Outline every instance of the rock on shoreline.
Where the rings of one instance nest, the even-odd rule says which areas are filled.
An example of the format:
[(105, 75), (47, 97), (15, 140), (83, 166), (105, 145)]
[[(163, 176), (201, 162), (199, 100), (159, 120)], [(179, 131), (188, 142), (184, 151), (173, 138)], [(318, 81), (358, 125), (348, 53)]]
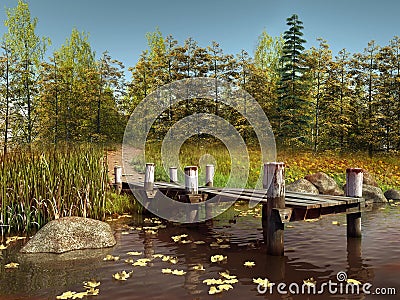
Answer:
[(62, 253), (74, 250), (89, 249), (95, 249), (115, 246), (116, 242), (110, 225), (104, 222), (92, 219), (79, 217), (66, 217), (54, 220), (48, 223), (37, 232), (27, 243), (21, 250), (22, 253)]

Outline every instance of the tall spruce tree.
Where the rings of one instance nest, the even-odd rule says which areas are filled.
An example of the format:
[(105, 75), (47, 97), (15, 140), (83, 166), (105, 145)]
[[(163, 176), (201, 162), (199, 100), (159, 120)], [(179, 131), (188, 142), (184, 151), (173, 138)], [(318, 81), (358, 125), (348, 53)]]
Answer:
[(283, 35), (284, 43), (282, 51), (282, 56), (280, 60), (281, 67), (280, 70), (281, 76), (278, 91), (279, 96), (278, 101), (279, 127), (277, 131), (278, 135), (278, 142), (283, 142), (292, 146), (304, 146), (308, 141), (310, 126), (312, 121), (310, 103), (307, 96), (307, 83), (304, 77), (306, 69), (304, 65), (304, 47), (303, 45), (306, 41), (302, 38), (303, 34), (302, 31), (304, 28), (298, 16), (295, 14), (286, 20), (289, 28)]

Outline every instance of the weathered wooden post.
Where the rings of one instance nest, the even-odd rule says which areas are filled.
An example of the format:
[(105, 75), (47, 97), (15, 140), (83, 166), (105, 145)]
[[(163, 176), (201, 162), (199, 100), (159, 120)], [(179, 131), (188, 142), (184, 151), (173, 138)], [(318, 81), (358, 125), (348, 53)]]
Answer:
[(214, 165), (210, 164), (207, 164), (206, 167), (206, 181), (205, 185), (211, 187), (213, 187), (213, 183), (214, 175), (215, 170)]
[(172, 183), (176, 183), (178, 182), (177, 167), (171, 167), (169, 168), (169, 172), (170, 182)]
[[(360, 198), (362, 197), (363, 177), (363, 172), (361, 168), (347, 168), (346, 171), (346, 196), (351, 197), (355, 197)], [(361, 212), (353, 213), (347, 214), (347, 236), (352, 237), (361, 238)]]
[(117, 165), (115, 166), (114, 167), (114, 185), (118, 193), (122, 190), (122, 167)]
[(146, 163), (145, 174), (144, 182), (144, 186), (145, 190), (150, 190), (150, 191), (154, 189), (154, 176), (155, 168), (154, 163)]
[(185, 186), (186, 192), (190, 193), (191, 194), (198, 194), (198, 167), (196, 166), (187, 166), (184, 168), (185, 178)]
[(272, 162), (264, 164), (263, 186), (267, 191), (267, 203), (263, 204), (262, 213), (262, 217), (264, 236), (267, 246), (267, 254), (271, 255), (280, 256), (284, 256), (284, 224), (282, 223), (278, 209), (285, 209), (285, 183), (284, 170), (285, 164), (282, 162)]

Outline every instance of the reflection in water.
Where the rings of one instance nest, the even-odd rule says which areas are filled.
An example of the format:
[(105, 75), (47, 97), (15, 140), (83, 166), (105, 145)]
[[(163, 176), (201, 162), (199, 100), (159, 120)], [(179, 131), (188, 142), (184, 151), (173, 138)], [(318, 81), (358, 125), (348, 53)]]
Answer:
[[(7, 249), (2, 251), (0, 262), (0, 299), (30, 299), (34, 298), (51, 299), (68, 290), (83, 291), (82, 282), (93, 279), (101, 282), (99, 295), (95, 299), (141, 299), (145, 297), (151, 299), (208, 299), (214, 297), (225, 299), (309, 299), (310, 295), (280, 295), (276, 293), (259, 297), (253, 278), (266, 278), (275, 283), (301, 283), (307, 279), (314, 278), (318, 284), (331, 280), (336, 282), (336, 274), (340, 271), (345, 271), (349, 277), (364, 282), (369, 282), (377, 287), (394, 286), (400, 291), (400, 265), (397, 259), (400, 255), (400, 227), (398, 223), (400, 212), (399, 208), (381, 209), (363, 214), (363, 239), (346, 239), (346, 226), (332, 225), (332, 221), (344, 224), (346, 219), (344, 215), (326, 217), (316, 223), (296, 222), (285, 228), (285, 257), (268, 256), (263, 241), (261, 220), (256, 213), (240, 213), (246, 208), (237, 204), (212, 222), (192, 227), (167, 223), (154, 232), (143, 230), (143, 227), (155, 227), (160, 224), (144, 222), (144, 217), (135, 215), (131, 218), (123, 218), (111, 223), (116, 233), (117, 244), (114, 248), (67, 253), (60, 255), (50, 254), (30, 255), (17, 253), (23, 241), (13, 244)], [(219, 273), (225, 271), (237, 276), (239, 280), (233, 289), (215, 296), (208, 296), (209, 286), (203, 283), (203, 279), (220, 278)], [(176, 265), (155, 258), (147, 267), (134, 267), (124, 261), (133, 257), (126, 254), (130, 251), (144, 252), (139, 258), (152, 258), (154, 254), (161, 254), (179, 258)], [(325, 294), (311, 299), (382, 299), (375, 296), (350, 296)], [(124, 282), (117, 282), (111, 277), (114, 273), (133, 269), (134, 273), (130, 279)], [(162, 267), (186, 271), (184, 276), (162, 274)], [(220, 254), (228, 257), (227, 261), (220, 263), (211, 263), (210, 256)], [(170, 236), (188, 234), (187, 243), (174, 242)], [(3, 265), (14, 261), (20, 263), (20, 268), (16, 270), (6, 270)], [(117, 262), (106, 262), (102, 259), (108, 254), (121, 257)], [(244, 267), (244, 261), (254, 261), (256, 265), (252, 268)], [(194, 265), (203, 264), (205, 271), (193, 270)], [(396, 299), (387, 295), (384, 299)]]

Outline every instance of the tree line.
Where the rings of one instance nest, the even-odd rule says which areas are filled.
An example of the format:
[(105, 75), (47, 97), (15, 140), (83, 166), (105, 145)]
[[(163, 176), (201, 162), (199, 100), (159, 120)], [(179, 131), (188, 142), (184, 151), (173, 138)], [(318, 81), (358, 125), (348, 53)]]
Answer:
[[(5, 25), (8, 30), (1, 40), (0, 67), (0, 125), (1, 139), (4, 149), (23, 143), (29, 144), (34, 142), (87, 141), (100, 142), (121, 140), (127, 120), (138, 103), (159, 87), (183, 78), (210, 77), (227, 81), (242, 88), (255, 98), (268, 116), (279, 146), (315, 150), (364, 150), (372, 154), (378, 151), (400, 151), (400, 37), (395, 37), (385, 46), (379, 46), (372, 40), (362, 52), (353, 54), (344, 49), (334, 55), (325, 39), (318, 39), (318, 45), (306, 50), (303, 36), (303, 23), (296, 14), (286, 19), (287, 29), (281, 36), (273, 37), (264, 30), (258, 38), (254, 53), (248, 53), (243, 50), (236, 54), (225, 53), (218, 43), (214, 41), (208, 47), (202, 47), (191, 37), (180, 43), (171, 35), (164, 36), (159, 29), (146, 34), (148, 46), (141, 54), (135, 66), (127, 68), (133, 76), (127, 81), (124, 76), (125, 68), (122, 63), (112, 58), (106, 50), (98, 59), (91, 47), (87, 34), (74, 29), (63, 45), (46, 58), (51, 39), (37, 36), (35, 30), (38, 19), (31, 18), (28, 5), (20, 0), (16, 8), (8, 9)], [(218, 100), (217, 88), (214, 101), (196, 99), (182, 101), (166, 110), (152, 125), (151, 136), (160, 139), (175, 122), (198, 111), (212, 113), (229, 120), (249, 143), (256, 138), (245, 117)]]

